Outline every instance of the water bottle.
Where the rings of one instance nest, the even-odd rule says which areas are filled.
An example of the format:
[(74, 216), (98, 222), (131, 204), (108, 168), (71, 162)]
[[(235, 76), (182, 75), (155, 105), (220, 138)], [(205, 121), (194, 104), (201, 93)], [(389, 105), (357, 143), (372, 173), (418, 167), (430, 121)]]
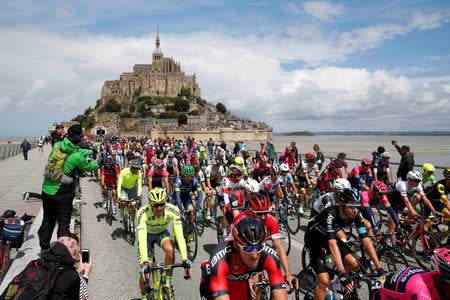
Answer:
[(329, 289), (332, 291), (333, 295), (333, 299), (338, 300), (343, 299), (343, 295), (337, 291), (341, 291), (342, 290), (342, 286), (341, 285), (338, 277), (337, 277), (331, 281), (329, 285)]
[(333, 292), (327, 288), (326, 291), (326, 293), (325, 300), (334, 300)]

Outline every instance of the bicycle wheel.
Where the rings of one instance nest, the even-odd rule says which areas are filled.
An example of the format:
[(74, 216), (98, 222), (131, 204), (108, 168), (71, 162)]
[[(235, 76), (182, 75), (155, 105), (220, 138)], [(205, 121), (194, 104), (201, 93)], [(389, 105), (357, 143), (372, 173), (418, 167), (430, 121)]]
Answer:
[(107, 221), (110, 226), (112, 225), (112, 220), (113, 216), (112, 212), (113, 208), (112, 206), (113, 206), (112, 200), (111, 191), (108, 192), (107, 205)]
[(136, 235), (135, 232), (135, 221), (133, 217), (131, 216), (131, 212), (129, 215), (129, 232), (130, 242), (134, 247)]
[(430, 270), (431, 257), (434, 250), (440, 246), (440, 241), (431, 233), (427, 232), (423, 232), (412, 239), (412, 250), (414, 258), (421, 268)]
[(380, 209), (378, 205), (374, 206), (372, 206), (372, 210), (378, 229), (381, 229), (382, 226), (387, 224), (386, 221), (388, 220), (384, 220), (382, 211)]
[(224, 216), (222, 215), (222, 211), (219, 209), (217, 209), (216, 217), (215, 217), (216, 235), (218, 243), (220, 243), (224, 241), (223, 236), (222, 223), (222, 219)]
[(299, 294), (303, 294), (305, 300), (309, 299), (307, 300), (314, 299), (314, 289), (317, 283), (316, 275), (310, 270), (303, 269), (297, 276), (297, 278), (299, 282), (299, 289), (296, 293), (296, 299), (299, 299)]
[(201, 217), (196, 219), (198, 220), (195, 222), (195, 225), (197, 232), (198, 235), (201, 236), (203, 235), (205, 224), (205, 219), (206, 211), (204, 210), (202, 210), (198, 212), (200, 216)]
[(280, 233), (282, 234), (281, 241), (286, 253), (286, 255), (289, 255), (290, 250), (291, 246), (291, 238), (289, 230), (287, 226), (284, 222), (280, 221), (281, 222), (278, 222)]
[(378, 248), (377, 254), (381, 264), (384, 270), (391, 272), (396, 271), (408, 266), (408, 263), (406, 258), (402, 252), (396, 248), (388, 245), (383, 245), (385, 246), (379, 249)]
[(9, 245), (0, 245), (0, 282), (2, 281), (8, 269), (8, 265), (10, 260), (10, 248), (7, 246)]
[(311, 261), (310, 252), (308, 248), (304, 246), (303, 245), (301, 261), (303, 270), (307, 270), (311, 268)]
[(123, 225), (123, 231), (125, 237), (128, 232), (128, 215), (129, 213), (127, 208), (126, 205), (123, 209), (123, 221), (122, 219)]
[(187, 248), (187, 253), (188, 257), (192, 262), (196, 258), (198, 246), (198, 238), (196, 228), (193, 223), (192, 223), (188, 221), (184, 221), (187, 222), (186, 231), (184, 234)]
[(287, 224), (289, 230), (292, 234), (296, 234), (299, 231), (300, 227), (300, 220), (301, 216), (298, 210), (298, 208), (290, 203), (288, 203), (288, 205), (285, 209), (285, 214), (286, 226)]

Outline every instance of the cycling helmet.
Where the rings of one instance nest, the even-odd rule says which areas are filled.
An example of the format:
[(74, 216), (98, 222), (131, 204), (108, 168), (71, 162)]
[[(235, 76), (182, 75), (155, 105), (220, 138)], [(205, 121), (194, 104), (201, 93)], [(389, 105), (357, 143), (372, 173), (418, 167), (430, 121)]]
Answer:
[(175, 152), (171, 151), (168, 153), (168, 157), (172, 158), (173, 156), (174, 158), (174, 153)]
[(374, 193), (378, 193), (387, 194), (388, 190), (388, 186), (383, 182), (379, 181), (373, 181), (372, 184), (372, 190)]
[(308, 152), (305, 154), (305, 158), (306, 160), (310, 160), (311, 158), (315, 157), (314, 154), (310, 153), (312, 152)]
[(247, 217), (239, 220), (234, 224), (233, 229), (233, 235), (235, 242), (241, 245), (250, 246), (263, 244), (267, 238), (267, 232), (264, 223), (261, 221), (251, 217)]
[(136, 158), (140, 158), (141, 154), (141, 153), (137, 151), (135, 152), (134, 153), (134, 157)]
[(288, 165), (283, 163), (283, 164), (280, 165), (279, 170), (283, 172), (287, 172), (289, 171), (289, 167)]
[(161, 159), (157, 159), (154, 163), (155, 168), (160, 169), (164, 167), (164, 163)]
[(424, 173), (430, 173), (435, 171), (435, 169), (434, 165), (433, 165), (429, 163), (424, 163), (423, 165), (423, 169)]
[(154, 187), (148, 194), (149, 203), (152, 205), (166, 203), (167, 194), (166, 194), (165, 190), (159, 187)]
[(191, 166), (184, 166), (182, 172), (183, 175), (188, 176), (193, 176), (195, 172), (194, 168)]
[(268, 198), (265, 196), (261, 194), (255, 193), (257, 194), (251, 194), (249, 198), (249, 206), (252, 211), (258, 213), (268, 212), (270, 210), (271, 204)]
[(278, 174), (280, 170), (281, 169), (277, 166), (279, 165), (272, 165), (270, 168), (271, 173), (273, 173)]
[(115, 159), (114, 161), (113, 157), (107, 157), (105, 160), (105, 166), (108, 168), (110, 168), (114, 166), (115, 164)]
[(346, 159), (346, 153), (342, 152), (340, 152), (337, 156), (338, 159)]
[(416, 180), (421, 181), (422, 179), (423, 178), (421, 173), (417, 171), (413, 170), (407, 173), (407, 179), (410, 180)]
[(233, 165), (231, 165), (228, 170), (229, 174), (232, 175), (241, 176), (243, 175), (242, 170), (239, 166)]
[(236, 158), (235, 156), (234, 163), (237, 165), (242, 165), (244, 164), (244, 160), (243, 157), (237, 156)]
[(140, 169), (141, 165), (140, 164), (137, 160), (133, 160), (129, 163), (129, 167), (133, 169)]
[(391, 154), (388, 152), (384, 152), (382, 153), (381, 154), (381, 158), (390, 159), (391, 158)]
[(199, 149), (200, 152), (205, 152), (206, 150), (204, 146), (201, 146)]
[(444, 248), (436, 248), (433, 253), (431, 261), (431, 266), (433, 270), (437, 270), (443, 275), (448, 278), (450, 278), (450, 249)]
[(244, 182), (243, 187), (244, 189), (250, 193), (258, 193), (259, 191), (259, 184), (256, 180), (252, 178), (249, 178)]
[(346, 179), (340, 178), (338, 178), (334, 180), (333, 185), (333, 190), (336, 192), (342, 192), (344, 188), (350, 188), (351, 186), (348, 180)]
[(443, 171), (443, 175), (446, 179), (450, 178), (450, 168), (448, 168)]
[(372, 160), (371, 160), (368, 158), (363, 158), (361, 162), (362, 165), (370, 166), (372, 164)]
[(361, 200), (360, 195), (358, 190), (354, 188), (344, 188), (340, 194), (339, 195), (340, 200), (346, 204), (360, 204), (361, 202)]

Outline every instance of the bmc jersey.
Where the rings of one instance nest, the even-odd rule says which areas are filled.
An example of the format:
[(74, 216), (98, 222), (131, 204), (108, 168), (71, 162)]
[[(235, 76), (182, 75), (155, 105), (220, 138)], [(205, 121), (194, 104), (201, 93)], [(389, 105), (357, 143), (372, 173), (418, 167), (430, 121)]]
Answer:
[(414, 267), (409, 267), (398, 271), (387, 273), (378, 279), (376, 284), (373, 288), (374, 292), (373, 300), (424, 300), (422, 299), (439, 300), (444, 299), (439, 296), (438, 290), (434, 283), (433, 274), (439, 274), (439, 272), (430, 272)]
[(281, 289), (285, 289), (285, 279), (282, 273), (281, 266), (276, 251), (269, 246), (265, 245), (262, 251), (258, 264), (256, 268), (249, 268), (238, 256), (238, 250), (234, 248), (233, 242), (226, 242), (218, 245), (213, 251), (210, 257), (209, 261), (202, 263), (202, 277), (200, 287), (201, 299), (211, 300), (223, 295), (229, 295), (230, 300), (252, 299), (250, 292), (248, 280), (254, 276), (266, 271), (271, 290)]

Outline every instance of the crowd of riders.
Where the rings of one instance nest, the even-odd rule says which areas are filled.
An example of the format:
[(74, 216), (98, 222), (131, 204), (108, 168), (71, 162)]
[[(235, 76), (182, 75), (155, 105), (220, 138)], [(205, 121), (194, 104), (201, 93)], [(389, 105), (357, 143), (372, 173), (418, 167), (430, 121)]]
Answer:
[[(390, 238), (393, 245), (405, 233), (399, 222), (399, 214), (413, 219), (419, 216), (426, 218), (433, 217), (450, 219), (450, 203), (447, 197), (450, 192), (450, 168), (443, 171), (442, 180), (436, 181), (434, 174), (435, 168), (431, 163), (423, 164), (423, 172), (412, 169), (396, 181), (389, 166), (391, 154), (381, 147), (369, 157), (362, 158), (355, 167), (350, 168), (345, 153), (340, 153), (333, 158), (326, 160), (318, 145), (314, 145), (314, 152), (309, 152), (301, 156), (294, 142), (285, 148), (277, 160), (272, 143), (262, 144), (260, 149), (250, 151), (245, 143), (237, 142), (231, 147), (222, 141), (199, 141), (188, 137), (182, 140), (171, 138), (146, 139), (141, 138), (105, 136), (88, 142), (87, 147), (93, 148), (100, 167), (97, 175), (103, 190), (109, 186), (114, 188), (114, 213), (123, 206), (122, 199), (136, 199), (139, 208), (142, 204), (142, 186), (148, 185), (149, 195), (147, 213), (151, 208), (157, 216), (157, 206), (169, 204), (172, 212), (183, 216), (185, 210), (193, 206), (205, 213), (200, 216), (205, 222), (212, 220), (214, 205), (218, 205), (224, 216), (221, 220), (222, 242), (213, 252), (210, 259), (202, 264), (202, 280), (200, 290), (203, 299), (245, 299), (239, 296), (247, 293), (250, 300), (254, 295), (248, 281), (264, 270), (268, 273), (273, 299), (286, 299), (286, 285), (290, 288), (297, 288), (298, 284), (291, 272), (285, 251), (280, 241), (281, 236), (279, 226), (274, 214), (280, 201), (295, 201), (301, 216), (310, 208), (309, 222), (305, 231), (305, 247), (311, 252), (311, 265), (318, 279), (315, 294), (315, 299), (324, 299), (330, 279), (325, 263), (327, 254), (331, 255), (338, 270), (341, 283), (349, 292), (354, 288), (347, 278), (351, 271), (358, 270), (358, 262), (347, 247), (343, 229), (354, 226), (379, 276), (385, 273), (376, 254), (371, 237), (380, 233), (372, 208), (374, 203), (382, 205), (388, 214)], [(437, 272), (445, 278), (450, 278), (450, 251), (441, 249), (433, 254), (432, 262)], [(159, 232), (156, 240), (161, 246), (168, 234)], [(266, 239), (272, 239), (273, 249), (267, 246)], [(316, 197), (310, 197), (314, 189)], [(446, 298), (436, 291), (441, 299)], [(174, 222), (178, 222), (176, 217), (172, 217)], [(141, 261), (142, 268), (146, 261)]]

